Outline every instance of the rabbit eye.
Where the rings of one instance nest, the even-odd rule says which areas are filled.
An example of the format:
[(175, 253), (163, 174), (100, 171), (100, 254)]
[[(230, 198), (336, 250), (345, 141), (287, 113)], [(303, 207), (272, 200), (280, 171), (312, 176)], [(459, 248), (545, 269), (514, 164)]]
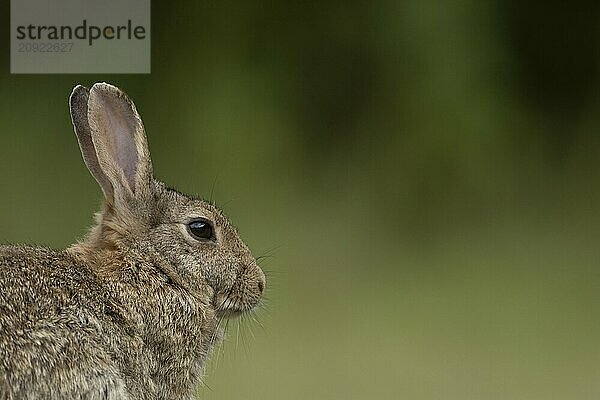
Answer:
[(210, 222), (204, 219), (199, 219), (192, 221), (187, 225), (189, 233), (191, 234), (191, 236), (198, 240), (207, 240), (214, 239), (214, 232)]

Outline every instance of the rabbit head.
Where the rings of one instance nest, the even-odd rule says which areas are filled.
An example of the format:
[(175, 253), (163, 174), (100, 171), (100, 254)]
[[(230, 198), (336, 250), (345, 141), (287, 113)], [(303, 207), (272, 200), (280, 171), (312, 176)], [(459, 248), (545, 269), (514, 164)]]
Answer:
[[(248, 248), (240, 238), (236, 229), (218, 208), (206, 201), (188, 196), (169, 188), (154, 178), (144, 126), (133, 102), (120, 89), (105, 83), (96, 83), (89, 90), (82, 86), (76, 86), (70, 98), (70, 109), (74, 127), (85, 163), (105, 194), (104, 210), (97, 215), (97, 223), (86, 240), (79, 245), (82, 254), (101, 254), (109, 251), (126, 254), (135, 254), (149, 260), (171, 280), (194, 291), (208, 292), (216, 313), (225, 316), (231, 316), (251, 309), (257, 305), (265, 285), (265, 277)], [(108, 260), (102, 267), (105, 273), (121, 268), (117, 262), (112, 266)]]

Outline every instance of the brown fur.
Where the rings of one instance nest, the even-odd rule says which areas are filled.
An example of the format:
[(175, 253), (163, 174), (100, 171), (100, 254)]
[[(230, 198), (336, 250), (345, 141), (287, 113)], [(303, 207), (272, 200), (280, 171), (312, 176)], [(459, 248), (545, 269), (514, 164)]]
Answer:
[[(103, 83), (94, 85), (90, 91), (78, 85), (71, 97), (71, 113), (85, 163), (105, 193), (105, 203), (86, 239), (64, 251), (24, 246), (0, 246), (0, 399), (191, 399), (202, 374), (202, 368), (214, 344), (223, 334), (218, 323), (222, 319), (251, 309), (258, 304), (265, 282), (264, 274), (230, 222), (213, 204), (178, 193), (154, 179), (143, 125), (134, 105), (125, 94), (115, 87)], [(210, 220), (215, 231), (216, 241), (195, 240), (186, 229), (186, 224), (198, 216)]]

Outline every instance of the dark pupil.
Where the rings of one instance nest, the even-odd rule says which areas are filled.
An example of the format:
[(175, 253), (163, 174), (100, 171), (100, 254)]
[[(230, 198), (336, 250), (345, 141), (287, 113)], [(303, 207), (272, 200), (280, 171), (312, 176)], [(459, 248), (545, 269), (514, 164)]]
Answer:
[(213, 237), (212, 227), (207, 222), (199, 221), (194, 221), (189, 224), (189, 229), (193, 235), (199, 238), (205, 239), (209, 239)]

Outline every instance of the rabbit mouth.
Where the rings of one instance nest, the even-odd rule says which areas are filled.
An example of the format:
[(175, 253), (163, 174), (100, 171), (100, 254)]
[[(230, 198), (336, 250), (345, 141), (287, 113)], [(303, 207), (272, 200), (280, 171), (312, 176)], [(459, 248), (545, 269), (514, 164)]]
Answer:
[(217, 310), (217, 314), (218, 318), (229, 319), (233, 319), (241, 316), (244, 312), (245, 311), (239, 310), (232, 310), (228, 309), (226, 310)]
[(238, 307), (232, 299), (228, 297), (224, 297), (218, 296), (215, 302), (215, 309), (216, 313), (219, 318), (234, 318), (242, 315), (246, 310), (240, 307)]
[(234, 293), (230, 293), (228, 294), (218, 294), (215, 298), (214, 303), (216, 314), (221, 318), (234, 318), (240, 316), (254, 307), (252, 304), (248, 304), (249, 302)]

